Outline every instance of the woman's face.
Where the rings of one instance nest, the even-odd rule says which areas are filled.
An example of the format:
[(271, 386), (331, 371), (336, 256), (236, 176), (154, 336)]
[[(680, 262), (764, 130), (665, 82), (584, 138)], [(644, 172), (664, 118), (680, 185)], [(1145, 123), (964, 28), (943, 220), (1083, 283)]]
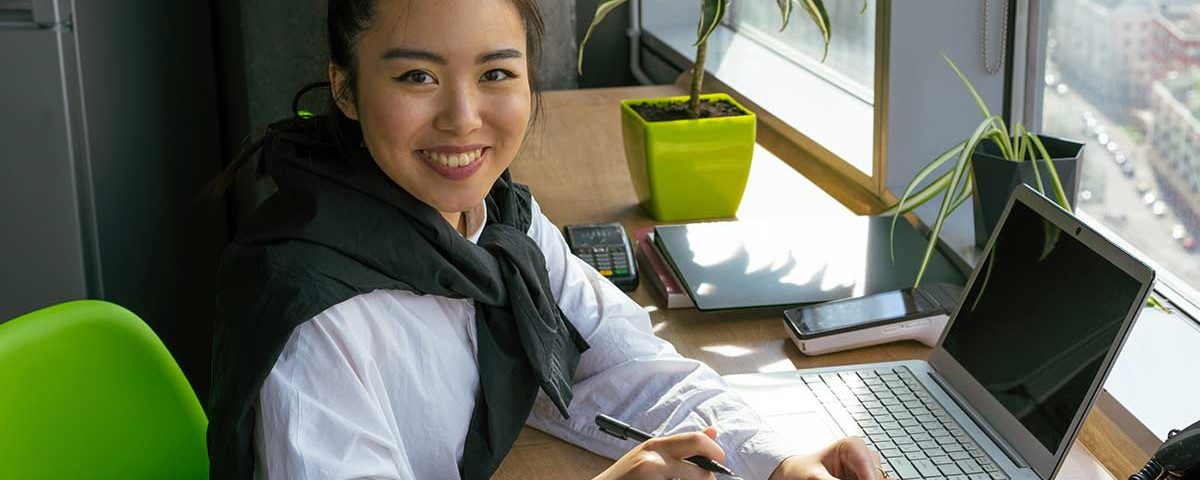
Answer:
[[(376, 7), (376, 17), (355, 46), (358, 78), (354, 98), (338, 102), (344, 114), (360, 122), (366, 145), (381, 169), (399, 186), (446, 215), (477, 207), (501, 173), (510, 165), (521, 145), (531, 113), (531, 89), (529, 85), (525, 33), (518, 11), (507, 0), (380, 0)], [(346, 77), (331, 64), (330, 73), (335, 90)]]

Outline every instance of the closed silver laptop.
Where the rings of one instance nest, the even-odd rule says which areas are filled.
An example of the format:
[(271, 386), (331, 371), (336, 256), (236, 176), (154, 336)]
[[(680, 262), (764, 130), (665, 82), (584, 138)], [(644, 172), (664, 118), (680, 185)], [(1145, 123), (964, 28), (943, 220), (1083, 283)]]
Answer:
[(879, 453), (891, 478), (1003, 479), (1050, 479), (1059, 470), (1150, 290), (1155, 272), (1030, 188), (1017, 188), (967, 285), (962, 300), (928, 361), (904, 361), (724, 377), (772, 426), (805, 447), (816, 447), (842, 435), (860, 435)]

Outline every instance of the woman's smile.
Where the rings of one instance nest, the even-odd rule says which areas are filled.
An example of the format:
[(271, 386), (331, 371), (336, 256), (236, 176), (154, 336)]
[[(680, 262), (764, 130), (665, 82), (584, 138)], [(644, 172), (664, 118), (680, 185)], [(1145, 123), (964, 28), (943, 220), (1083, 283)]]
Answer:
[(483, 164), (487, 161), (492, 147), (470, 145), (466, 146), (447, 146), (417, 150), (417, 156), (425, 161), (428, 166), (440, 175), (450, 180), (461, 180), (469, 178), (479, 171)]

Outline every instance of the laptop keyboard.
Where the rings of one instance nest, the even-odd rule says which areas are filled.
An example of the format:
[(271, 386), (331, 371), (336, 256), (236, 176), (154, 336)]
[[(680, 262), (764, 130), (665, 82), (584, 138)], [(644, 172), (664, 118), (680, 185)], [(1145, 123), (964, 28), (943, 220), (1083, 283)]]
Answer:
[(884, 469), (891, 478), (904, 480), (928, 478), (962, 480), (1004, 480), (1008, 478), (1001, 470), (929, 393), (907, 367), (899, 367), (804, 375), (803, 380), (816, 398), (848, 435), (859, 435), (880, 454)]

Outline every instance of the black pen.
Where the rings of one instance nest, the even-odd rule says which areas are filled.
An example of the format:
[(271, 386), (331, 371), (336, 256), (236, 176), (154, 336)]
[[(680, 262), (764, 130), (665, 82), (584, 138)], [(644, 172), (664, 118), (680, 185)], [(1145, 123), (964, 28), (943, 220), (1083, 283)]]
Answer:
[[(644, 442), (655, 437), (614, 418), (603, 414), (598, 414), (595, 418), (595, 422), (601, 431), (621, 439), (632, 439), (638, 442)], [(702, 456), (697, 455), (686, 458), (685, 460), (705, 470), (730, 476), (734, 476), (733, 472), (726, 467), (717, 462)]]

